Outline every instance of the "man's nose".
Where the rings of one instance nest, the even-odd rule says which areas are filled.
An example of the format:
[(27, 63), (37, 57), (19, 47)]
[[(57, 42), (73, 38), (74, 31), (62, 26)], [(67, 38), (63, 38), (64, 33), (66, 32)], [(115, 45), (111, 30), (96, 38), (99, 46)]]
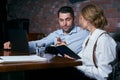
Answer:
[(64, 21), (63, 24), (66, 25), (67, 25), (67, 21)]

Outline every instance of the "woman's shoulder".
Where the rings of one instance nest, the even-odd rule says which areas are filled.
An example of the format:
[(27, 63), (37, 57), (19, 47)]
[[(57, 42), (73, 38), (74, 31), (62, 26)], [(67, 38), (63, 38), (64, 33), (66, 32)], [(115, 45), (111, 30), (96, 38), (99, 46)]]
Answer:
[(115, 40), (106, 32), (105, 34), (104, 32), (103, 36), (102, 34), (98, 41), (100, 41), (102, 43), (103, 41), (104, 44), (108, 44), (106, 43), (113, 45), (111, 44), (116, 44)]

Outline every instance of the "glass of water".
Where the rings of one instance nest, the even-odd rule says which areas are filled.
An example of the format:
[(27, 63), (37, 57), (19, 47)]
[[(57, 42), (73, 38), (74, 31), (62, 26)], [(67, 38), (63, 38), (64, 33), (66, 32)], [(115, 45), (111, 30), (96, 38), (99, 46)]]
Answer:
[(41, 45), (40, 46), (37, 42), (36, 45), (36, 55), (41, 56), (39, 57), (44, 57), (45, 53), (46, 44), (44, 43)]

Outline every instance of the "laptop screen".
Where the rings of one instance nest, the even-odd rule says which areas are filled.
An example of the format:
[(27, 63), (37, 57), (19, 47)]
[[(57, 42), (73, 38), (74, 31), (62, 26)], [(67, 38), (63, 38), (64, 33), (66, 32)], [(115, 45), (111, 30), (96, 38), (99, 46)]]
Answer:
[(21, 29), (11, 29), (8, 31), (9, 35), (9, 39), (11, 43), (11, 47), (12, 51), (23, 52), (24, 53), (28, 53), (29, 51), (28, 43), (27, 32), (25, 30)]

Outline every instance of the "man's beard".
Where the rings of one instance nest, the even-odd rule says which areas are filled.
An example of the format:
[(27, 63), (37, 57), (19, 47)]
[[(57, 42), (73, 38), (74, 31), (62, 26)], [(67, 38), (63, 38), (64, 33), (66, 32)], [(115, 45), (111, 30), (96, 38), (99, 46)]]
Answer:
[(74, 24), (66, 31), (62, 30), (66, 33), (68, 33), (74, 28)]

